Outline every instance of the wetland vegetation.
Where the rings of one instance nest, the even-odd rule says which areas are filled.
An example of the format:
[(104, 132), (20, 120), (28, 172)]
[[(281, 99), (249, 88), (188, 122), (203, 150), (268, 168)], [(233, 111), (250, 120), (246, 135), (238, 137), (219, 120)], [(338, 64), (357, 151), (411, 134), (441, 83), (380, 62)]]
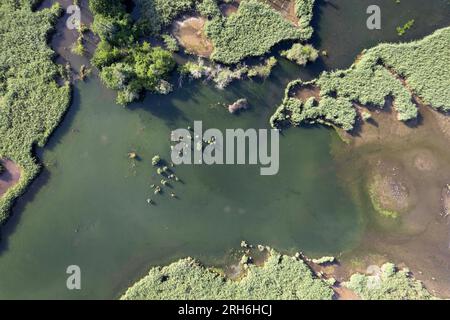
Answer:
[(47, 140), (62, 118), (70, 102), (70, 86), (64, 78), (61, 68), (52, 61), (54, 53), (48, 46), (47, 42), (56, 20), (61, 12), (58, 3), (48, 9), (36, 12), (32, 10), (39, 1), (25, 0), (18, 1), (2, 1), (0, 5), (0, 45), (2, 49), (0, 55), (0, 159), (8, 159), (14, 162), (21, 172), (20, 180), (0, 197), (0, 224), (6, 221), (12, 203), (25, 189), (38, 172), (40, 167), (32, 154), (33, 146), (44, 146)]
[[(86, 274), (92, 284), (102, 283), (98, 291), (90, 288), (79, 296), (108, 297), (122, 295), (122, 299), (329, 299), (342, 298), (342, 290), (349, 290), (361, 299), (432, 299), (436, 295), (450, 295), (445, 289), (447, 270), (435, 266), (448, 257), (446, 221), (450, 208), (447, 148), (449, 139), (450, 72), (441, 72), (450, 66), (450, 30), (447, 26), (422, 39), (406, 43), (384, 43), (363, 51), (348, 69), (328, 66), (337, 54), (312, 36), (314, 0), (279, 1), (159, 0), (91, 0), (88, 4), (94, 16), (93, 24), (74, 31), (76, 39), (70, 51), (84, 61), (90, 56), (104, 86), (117, 92), (116, 102), (131, 108), (107, 111), (113, 104), (110, 91), (100, 87), (95, 78), (75, 86), (75, 110), (45, 158), (45, 178), (58, 184), (48, 191), (42, 179), (31, 193), (35, 200), (22, 200), (16, 210), (34, 212), (16, 220), (8, 233), (11, 242), (0, 245), (0, 269), (12, 275), (0, 281), (0, 296), (24, 296), (21, 270), (37, 265), (51, 285), (37, 294), (47, 297), (61, 294), (59, 273), (71, 258), (70, 252), (92, 269)], [(41, 168), (34, 152), (44, 146), (64, 115), (71, 100), (70, 68), (55, 63), (55, 54), (49, 44), (58, 18), (64, 13), (58, 1), (47, 1), (44, 7), (39, 0), (15, 0), (0, 3), (0, 42), (3, 49), (0, 60), (0, 223), (6, 222), (13, 201), (21, 195)], [(269, 182), (254, 177), (249, 170), (233, 171), (177, 168), (177, 175), (166, 161), (169, 130), (186, 125), (201, 116), (214, 126), (267, 126), (271, 106), (279, 99), (280, 83), (286, 86), (283, 103), (269, 121), (274, 128), (319, 123), (334, 126), (349, 144), (329, 155), (330, 133), (321, 129), (302, 129), (294, 139), (290, 131), (283, 139), (286, 171)], [(302, 254), (292, 255), (258, 246), (260, 256), (246, 243), (231, 265), (219, 259), (218, 268), (209, 268), (187, 254), (213, 265), (226, 248), (233, 247), (242, 234), (273, 242), (280, 249), (304, 247), (312, 252), (328, 254), (323, 258), (309, 259)], [(383, 262), (401, 260), (422, 274), (385, 262), (377, 274), (349, 272), (343, 251), (354, 249), (360, 242), (364, 249), (390, 253)], [(405, 39), (420, 26), (420, 18), (395, 30)], [(94, 53), (86, 46), (88, 27), (100, 38)], [(153, 267), (140, 281), (130, 284), (149, 267), (183, 258), (165, 267)], [(416, 260), (407, 253), (418, 249), (435, 255), (429, 262), (420, 251)], [(104, 247), (116, 238), (126, 238), (129, 243), (116, 243), (111, 252)], [(361, 214), (363, 210), (375, 227), (361, 235), (367, 223)], [(183, 83), (184, 78), (210, 80), (214, 86), (192, 82)], [(110, 266), (113, 274), (99, 280), (99, 270)], [(42, 288), (41, 279), (34, 279), (29, 286)], [(411, 143), (400, 149), (399, 136)], [(388, 123), (386, 115), (394, 116), (399, 124)], [(265, 80), (235, 83), (242, 78)], [(403, 241), (419, 234), (424, 239)], [(349, 182), (343, 192), (339, 181)], [(64, 217), (56, 216), (55, 210), (66, 212)], [(415, 276), (426, 279), (426, 288)], [(148, 197), (161, 194), (157, 202)], [(338, 273), (342, 261), (345, 275)], [(273, 212), (284, 211), (274, 218)]]

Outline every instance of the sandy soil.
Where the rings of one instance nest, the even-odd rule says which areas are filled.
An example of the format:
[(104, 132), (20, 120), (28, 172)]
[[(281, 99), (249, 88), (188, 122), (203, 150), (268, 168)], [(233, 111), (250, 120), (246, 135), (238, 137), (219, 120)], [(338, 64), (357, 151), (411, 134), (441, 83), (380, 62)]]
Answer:
[(206, 20), (201, 17), (189, 17), (181, 21), (176, 21), (173, 26), (172, 31), (174, 35), (182, 46), (189, 52), (199, 56), (208, 58), (212, 53), (214, 49), (212, 43), (206, 36), (204, 32), (204, 28)]
[(20, 168), (15, 163), (10, 160), (4, 159), (0, 159), (0, 163), (1, 163), (5, 170), (4, 172), (0, 174), (0, 197), (2, 197), (4, 193), (5, 194), (7, 190), (17, 184), (19, 180), (21, 175)]

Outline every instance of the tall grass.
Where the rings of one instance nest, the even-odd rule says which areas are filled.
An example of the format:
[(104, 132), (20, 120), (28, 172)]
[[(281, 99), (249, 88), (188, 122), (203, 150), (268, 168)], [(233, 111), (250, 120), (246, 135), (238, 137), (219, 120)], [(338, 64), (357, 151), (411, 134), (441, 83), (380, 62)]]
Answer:
[(26, 0), (14, 1), (1, 1), (0, 9), (0, 72), (0, 158), (8, 158), (15, 162), (21, 169), (21, 177), (19, 183), (10, 189), (0, 199), (0, 223), (5, 221), (12, 203), (25, 189), (38, 172), (39, 166), (32, 154), (32, 147), (37, 146), (44, 146), (48, 138), (58, 124), (69, 105), (70, 99), (70, 85), (67, 83), (61, 86), (55, 81), (61, 74), (60, 69), (52, 60), (54, 53), (47, 45), (47, 41), (57, 18), (60, 13), (60, 9), (58, 5), (36, 12), (31, 11), (38, 1)]

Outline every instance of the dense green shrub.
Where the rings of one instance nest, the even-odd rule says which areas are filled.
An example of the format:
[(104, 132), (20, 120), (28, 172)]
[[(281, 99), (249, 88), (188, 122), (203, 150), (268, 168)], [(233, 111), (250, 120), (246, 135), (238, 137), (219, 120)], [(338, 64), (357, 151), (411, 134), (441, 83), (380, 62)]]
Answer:
[(98, 14), (106, 16), (115, 16), (119, 13), (124, 11), (124, 7), (121, 0), (90, 0), (89, 2), (89, 6), (91, 10), (94, 14)]
[(190, 258), (181, 260), (166, 267), (151, 269), (148, 275), (128, 289), (122, 298), (126, 300), (193, 299), (209, 299), (213, 300), (222, 299), (241, 299), (245, 300), (252, 299), (264, 300), (271, 299), (332, 299), (333, 291), (329, 285), (324, 281), (315, 277), (311, 270), (303, 261), (287, 256), (281, 255), (272, 251), (263, 267), (259, 267), (249, 263), (246, 275), (238, 281), (230, 280), (219, 274), (202, 266), (196, 261)]
[(371, 275), (356, 274), (351, 276), (350, 281), (343, 284), (363, 299), (368, 300), (427, 300), (435, 298), (424, 288), (421, 282), (414, 279), (409, 275), (409, 271), (405, 269), (399, 271), (393, 263), (387, 263), (382, 266), (379, 274)]
[[(139, 99), (145, 90), (165, 94), (171, 91), (171, 86), (166, 80), (170, 72), (174, 69), (175, 65), (171, 52), (158, 47), (153, 48), (146, 42), (139, 44), (138, 39), (140, 34), (139, 25), (134, 23), (130, 16), (124, 12), (122, 5), (119, 9), (107, 14), (101, 9), (94, 10), (94, 21), (92, 29), (101, 39), (92, 59), (92, 63), (100, 70), (100, 77), (107, 87), (118, 91), (117, 103), (125, 105)], [(173, 46), (173, 42), (169, 43)]]
[(211, 19), (213, 18), (220, 17), (221, 13), (218, 5), (217, 0), (203, 0), (199, 2), (198, 2), (196, 8), (200, 15)]
[(0, 73), (0, 158), (8, 158), (15, 162), (21, 169), (21, 177), (19, 182), (0, 198), (0, 223), (6, 220), (12, 201), (21, 194), (39, 171), (39, 167), (32, 155), (32, 149), (34, 145), (43, 146), (48, 138), (60, 121), (70, 102), (70, 85), (66, 84), (62, 87), (57, 84), (56, 78), (60, 76), (59, 69), (52, 61), (54, 53), (47, 45), (48, 36), (61, 10), (59, 5), (55, 5), (51, 8), (33, 12), (32, 7), (38, 2), (21, 0), (15, 1), (0, 2)]
[(303, 45), (299, 43), (295, 43), (289, 50), (281, 51), (281, 55), (285, 57), (289, 60), (296, 62), (299, 65), (305, 66), (308, 62), (312, 62), (316, 61), (319, 55), (317, 50), (311, 45)]
[[(346, 130), (352, 130), (355, 120), (356, 112), (352, 111), (351, 103), (356, 103), (383, 108), (387, 97), (393, 97), (398, 120), (407, 121), (417, 117), (418, 111), (412, 96), (416, 94), (425, 104), (444, 111), (450, 111), (450, 73), (444, 72), (450, 64), (450, 28), (444, 28), (427, 37), (422, 40), (403, 44), (381, 44), (369, 50), (364, 51), (359, 60), (347, 70), (341, 70), (330, 72), (325, 72), (317, 79), (308, 83), (296, 81), (289, 85), (283, 104), (279, 107), (271, 119), (272, 126), (277, 126), (289, 124), (297, 125), (302, 122), (312, 122), (317, 121), (340, 126)], [(317, 102), (307, 108), (304, 103), (290, 96), (291, 90), (300, 85), (312, 85), (320, 88), (321, 100), (316, 108)]]
[(281, 14), (277, 12), (268, 5), (257, 0), (242, 0), (237, 13), (227, 18), (221, 17), (217, 17), (207, 22), (205, 30), (207, 35), (212, 41), (215, 48), (211, 58), (216, 61), (228, 64), (236, 63), (248, 57), (264, 55), (267, 52), (276, 44), (284, 40), (301, 39), (302, 35), (301, 31), (283, 18)]
[(117, 103), (125, 105), (140, 98), (140, 93), (145, 90), (161, 93), (166, 93), (170, 92), (166, 81), (167, 75), (175, 68), (175, 63), (170, 52), (159, 47), (152, 47), (146, 41), (141, 45), (137, 45), (126, 51), (126, 57), (121, 61), (105, 66), (101, 69), (100, 76), (105, 85), (111, 89), (118, 91)]

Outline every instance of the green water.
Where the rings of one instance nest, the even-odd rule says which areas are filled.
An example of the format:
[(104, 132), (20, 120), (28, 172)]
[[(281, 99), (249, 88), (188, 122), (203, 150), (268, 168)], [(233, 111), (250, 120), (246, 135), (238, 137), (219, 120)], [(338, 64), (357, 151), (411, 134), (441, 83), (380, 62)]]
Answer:
[[(144, 274), (149, 266), (164, 264), (185, 256), (195, 256), (207, 264), (222, 264), (230, 249), (237, 249), (241, 240), (270, 245), (281, 250), (301, 250), (311, 254), (336, 254), (357, 245), (365, 226), (365, 213), (353, 203), (347, 191), (337, 178), (336, 166), (330, 153), (330, 144), (337, 141), (334, 131), (322, 128), (291, 129), (283, 133), (280, 148), (280, 173), (270, 177), (259, 176), (259, 166), (179, 166), (174, 169), (184, 183), (173, 183), (173, 190), (180, 199), (174, 200), (167, 194), (154, 197), (150, 185), (160, 180), (151, 165), (151, 158), (155, 153), (169, 159), (169, 139), (171, 130), (192, 125), (194, 120), (202, 120), (205, 127), (224, 128), (267, 128), (270, 115), (281, 100), (286, 82), (299, 76), (306, 79), (316, 76), (320, 69), (346, 66), (362, 48), (393, 37), (389, 32), (370, 38), (364, 19), (360, 32), (352, 38), (335, 32), (339, 26), (356, 27), (358, 19), (342, 20), (339, 14), (349, 3), (364, 16), (366, 1), (335, 1), (341, 9), (329, 5), (322, 7), (317, 22), (320, 26), (315, 42), (330, 52), (330, 59), (302, 71), (283, 60), (269, 80), (234, 84), (223, 92), (201, 82), (187, 83), (168, 97), (149, 97), (143, 102), (125, 109), (114, 104), (114, 93), (102, 87), (95, 78), (75, 86), (73, 104), (66, 118), (44, 150), (38, 150), (38, 156), (47, 167), (13, 209), (13, 217), (3, 229), (0, 250), (0, 298), (116, 298), (134, 281)], [(445, 2), (437, 0), (420, 12), (421, 16), (430, 10), (444, 17), (432, 26), (420, 25), (407, 36), (412, 38), (421, 36), (445, 24)], [(82, 273), (82, 291), (66, 290), (66, 268), (70, 265), (79, 265)], [(250, 101), (251, 109), (238, 116), (230, 115), (220, 103), (230, 103), (244, 96)], [(130, 161), (126, 154), (136, 150), (142, 161)], [(407, 1), (416, 8), (422, 8), (421, 1)], [(402, 12), (390, 12), (394, 17), (412, 15)], [(150, 197), (156, 201), (156, 206), (149, 205), (145, 200)], [(382, 1), (390, 8), (393, 1)]]

